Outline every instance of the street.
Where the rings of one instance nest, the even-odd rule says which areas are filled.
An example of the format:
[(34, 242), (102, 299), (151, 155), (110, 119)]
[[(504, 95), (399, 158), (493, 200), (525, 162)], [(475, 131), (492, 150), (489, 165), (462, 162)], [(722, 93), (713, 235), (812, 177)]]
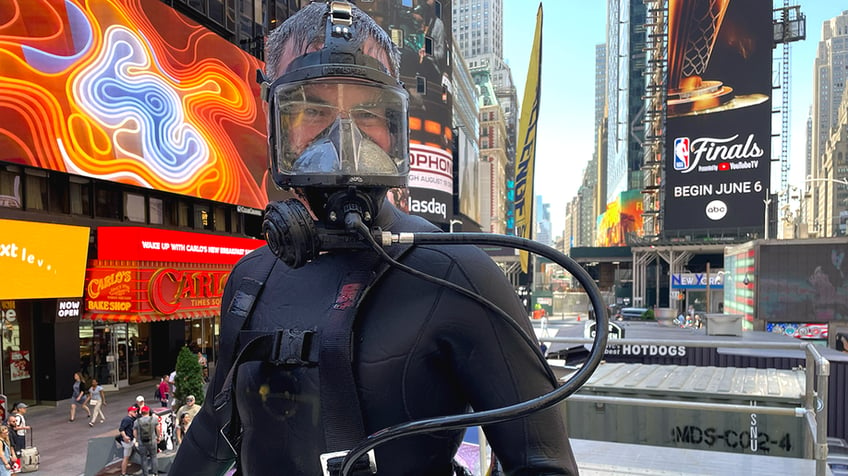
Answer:
[[(33, 474), (48, 476), (75, 476), (84, 474), (89, 443), (89, 439), (101, 437), (115, 437), (121, 419), (127, 414), (126, 409), (134, 403), (136, 395), (144, 395), (147, 404), (153, 409), (160, 405), (152, 401), (156, 382), (150, 381), (128, 386), (116, 391), (104, 390), (106, 404), (101, 408), (107, 420), (103, 423), (96, 423), (93, 428), (88, 426), (85, 411), (78, 409), (74, 423), (69, 421), (70, 399), (60, 402), (58, 406), (40, 405), (29, 407), (26, 416), (27, 424), (33, 428), (34, 444), (39, 449), (40, 457), (39, 470)], [(29, 445), (30, 439), (29, 433), (26, 439)], [(68, 387), (73, 383), (69, 380)]]

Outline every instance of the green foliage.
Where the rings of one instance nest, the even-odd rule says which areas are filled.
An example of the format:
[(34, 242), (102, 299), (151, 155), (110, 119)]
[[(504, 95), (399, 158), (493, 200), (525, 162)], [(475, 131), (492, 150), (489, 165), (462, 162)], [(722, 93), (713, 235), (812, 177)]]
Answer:
[(645, 320), (654, 320), (655, 318), (654, 312), (653, 308), (649, 308), (648, 310), (643, 313), (642, 318)]
[(175, 397), (177, 401), (175, 408), (185, 404), (185, 397), (189, 395), (194, 395), (196, 399), (196, 404), (201, 405), (204, 399), (202, 367), (198, 361), (197, 355), (190, 350), (186, 345), (179, 352), (175, 368), (176, 369), (175, 384)]

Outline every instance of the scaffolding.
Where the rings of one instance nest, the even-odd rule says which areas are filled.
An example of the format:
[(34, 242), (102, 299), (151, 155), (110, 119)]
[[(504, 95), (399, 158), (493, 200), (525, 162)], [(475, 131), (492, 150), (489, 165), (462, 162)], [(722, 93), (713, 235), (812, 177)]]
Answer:
[[(773, 18), (774, 32), (774, 48), (781, 44), (781, 52), (779, 69), (781, 101), (781, 108), (777, 111), (780, 115), (781, 131), (778, 139), (780, 143), (780, 192), (789, 189), (788, 177), (790, 165), (790, 146), (791, 136), (790, 132), (791, 112), (790, 100), (791, 84), (790, 66), (791, 60), (791, 42), (806, 39), (806, 22), (805, 15), (800, 12), (800, 6), (790, 4), (790, 0), (784, 0), (784, 6), (774, 10)], [(779, 210), (788, 210), (788, 193), (779, 194)]]
[(644, 239), (658, 239), (662, 230), (662, 203), (664, 187), (665, 137), (665, 122), (667, 111), (667, 53), (668, 45), (667, 22), (668, 0), (646, 0), (646, 34), (645, 51), (646, 65), (644, 73), (645, 79), (645, 106), (644, 127), (645, 131), (644, 154), (642, 169), (643, 217)]

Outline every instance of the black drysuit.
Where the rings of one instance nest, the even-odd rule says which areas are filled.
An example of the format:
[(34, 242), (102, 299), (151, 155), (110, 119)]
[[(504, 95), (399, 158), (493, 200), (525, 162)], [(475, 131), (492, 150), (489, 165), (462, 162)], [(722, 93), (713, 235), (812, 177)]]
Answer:
[[(353, 366), (366, 432), (372, 433), (395, 424), (427, 418), (502, 407), (536, 397), (553, 389), (554, 384), (533, 350), (503, 320), (478, 303), (451, 290), (427, 282), (396, 269), (389, 269), (371, 290), (359, 308), (354, 328)], [(244, 475), (321, 475), (319, 456), (325, 447), (318, 395), (318, 371), (314, 368), (283, 369), (266, 363), (248, 362), (240, 366), (235, 395), (244, 430), (240, 457)], [(326, 253), (301, 268), (293, 269), (278, 261), (251, 316), (250, 329), (318, 328), (338, 295), (341, 278), (354, 261), (350, 255), (369, 251)], [(485, 427), (486, 434), (508, 475), (550, 475), (578, 473), (566, 431), (562, 404), (524, 418)], [(501, 307), (533, 335), (527, 315), (500, 269), (477, 247), (466, 245), (416, 246), (400, 258), (406, 265), (473, 290)], [(234, 457), (218, 431), (212, 402), (233, 362), (233, 355), (221, 355), (206, 400), (181, 445), (171, 471), (182, 476), (221, 474)], [(451, 460), (461, 441), (463, 429), (399, 438), (376, 448), (378, 475), (451, 475)], [(404, 214), (386, 202), (376, 223), (391, 232), (435, 230), (427, 221)], [(222, 301), (225, 309), (239, 280), (260, 260), (272, 258), (266, 246), (243, 258), (234, 268)]]

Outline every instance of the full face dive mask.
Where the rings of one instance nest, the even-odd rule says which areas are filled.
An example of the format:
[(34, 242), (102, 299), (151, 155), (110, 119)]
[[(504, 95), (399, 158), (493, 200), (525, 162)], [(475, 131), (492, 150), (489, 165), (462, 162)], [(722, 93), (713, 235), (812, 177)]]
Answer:
[[(294, 59), (281, 77), (270, 83), (259, 73), (263, 97), (269, 104), (269, 150), (271, 174), (276, 184), (284, 189), (296, 188), (304, 192), (321, 227), (343, 229), (345, 214), (352, 212), (358, 213), (364, 223), (370, 225), (376, 216), (387, 188), (406, 186), (408, 174), (408, 94), (380, 61), (363, 52), (362, 45), (355, 45), (352, 6), (346, 2), (329, 2), (323, 48)], [(283, 261), (306, 262), (318, 253), (315, 226), (304, 206), (295, 199), (268, 204), (263, 227), (269, 246)], [(304, 258), (281, 257), (290, 252), (282, 248), (294, 246)]]

